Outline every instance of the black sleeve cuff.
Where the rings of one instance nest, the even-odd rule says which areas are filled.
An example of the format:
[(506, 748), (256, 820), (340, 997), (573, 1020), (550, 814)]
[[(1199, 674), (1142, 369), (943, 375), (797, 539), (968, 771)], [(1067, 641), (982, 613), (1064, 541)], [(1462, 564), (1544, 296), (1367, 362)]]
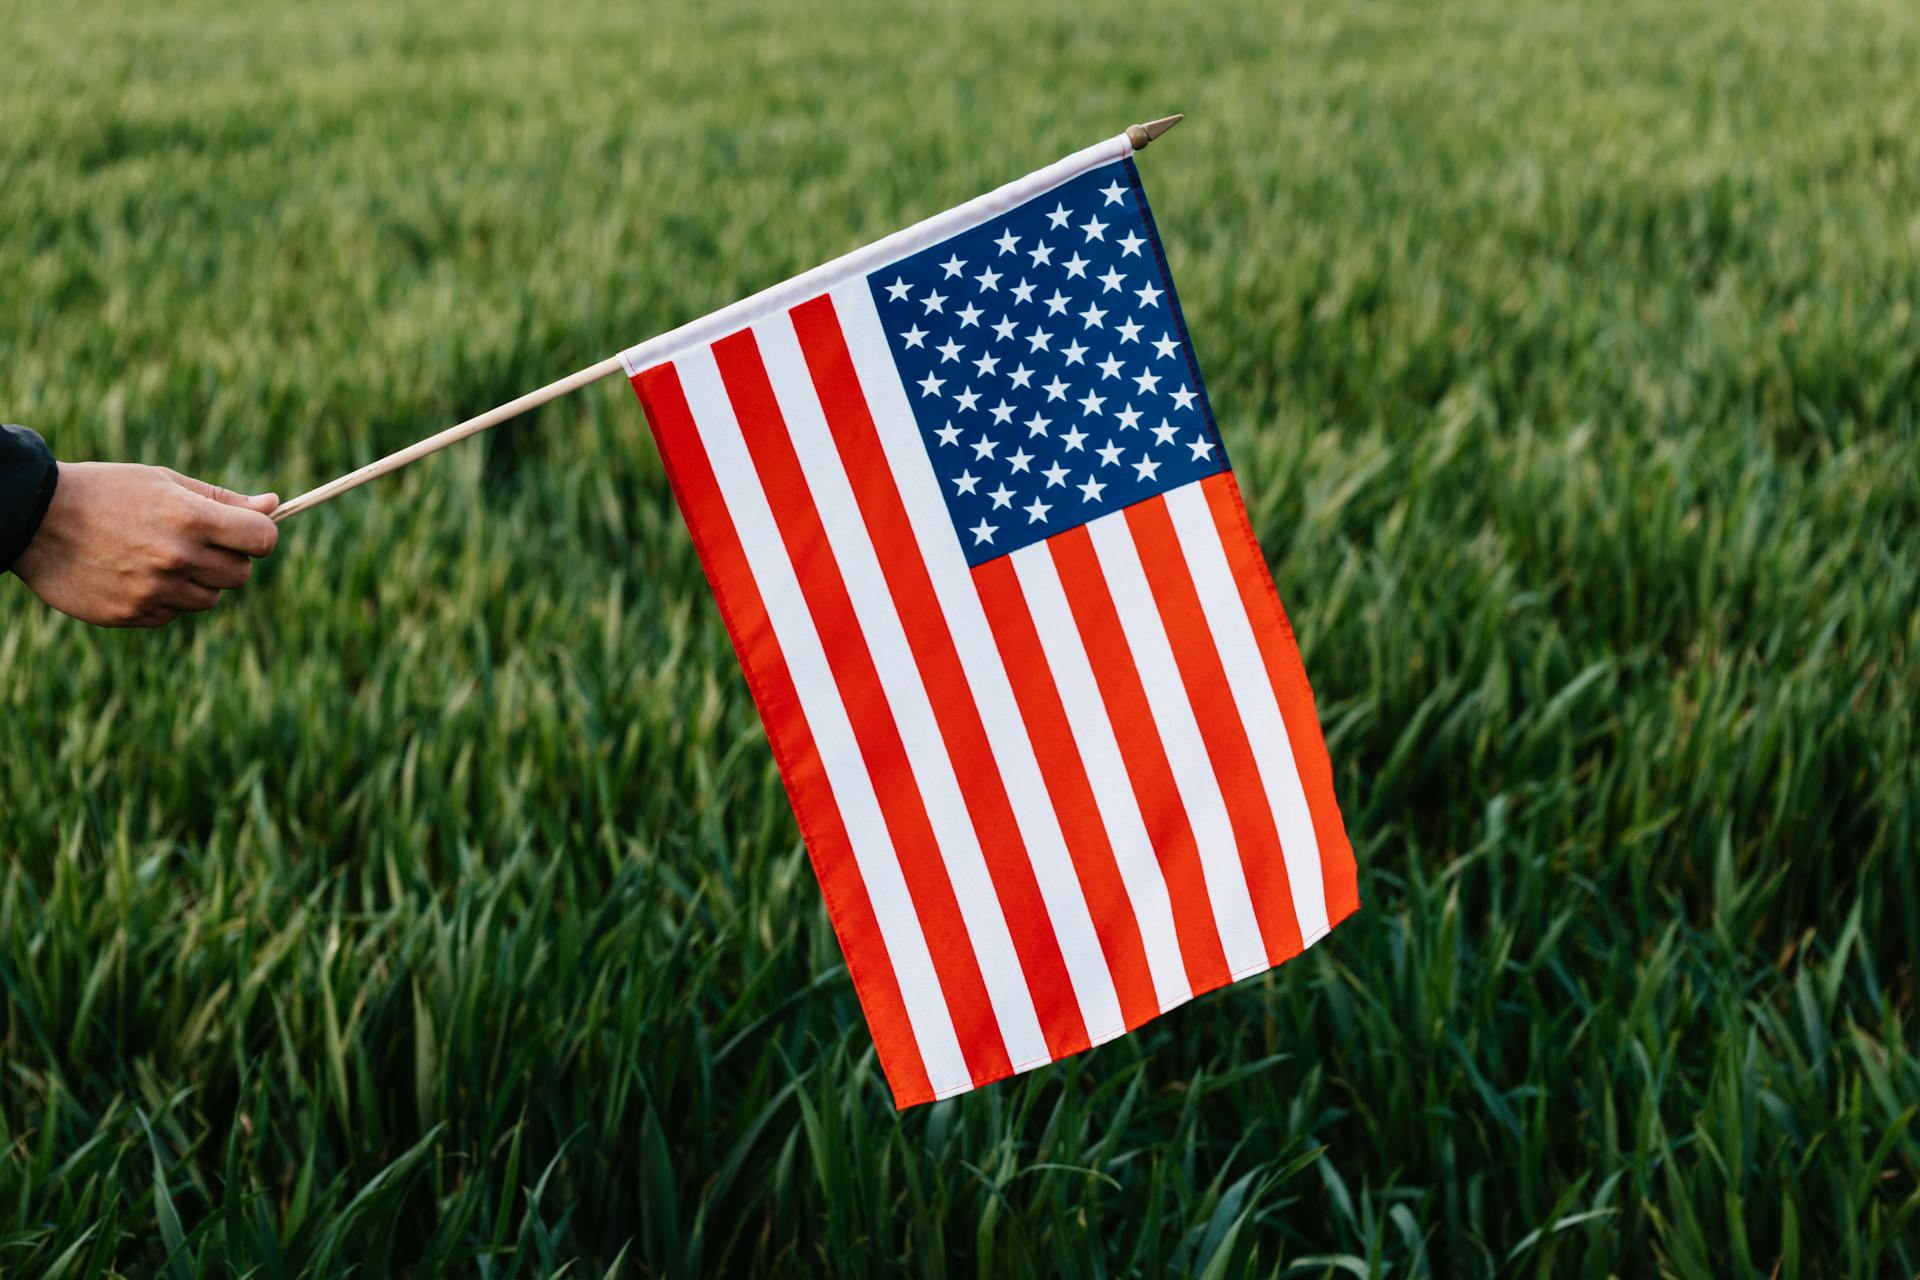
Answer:
[(57, 464), (41, 437), (33, 431), (20, 426), (0, 425), (0, 573), (9, 570), (37, 533), (52, 498), (57, 481)]

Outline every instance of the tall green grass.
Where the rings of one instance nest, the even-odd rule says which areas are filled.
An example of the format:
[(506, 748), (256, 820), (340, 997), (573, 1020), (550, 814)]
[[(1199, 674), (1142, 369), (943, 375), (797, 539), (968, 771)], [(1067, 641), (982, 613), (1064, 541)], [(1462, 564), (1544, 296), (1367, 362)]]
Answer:
[(8, 4), (0, 131), (0, 416), (41, 427), (63, 455), (163, 462), (237, 486), (293, 492), (1144, 117), (1185, 109), (1190, 123), (1142, 159), (1225, 432), (1315, 682), (1367, 908), (1305, 958), (1068, 1063), (899, 1117), (892, 1110), (776, 774), (630, 392), (602, 385), (288, 525), (280, 551), (218, 612), (152, 635), (92, 633), (0, 590), (0, 1270), (23, 1275), (601, 1274), (1907, 1276), (1920, 1272), (1919, 682), (1920, 12), (1902, 3), (1308, 4), (652, 7), (115, 4)]

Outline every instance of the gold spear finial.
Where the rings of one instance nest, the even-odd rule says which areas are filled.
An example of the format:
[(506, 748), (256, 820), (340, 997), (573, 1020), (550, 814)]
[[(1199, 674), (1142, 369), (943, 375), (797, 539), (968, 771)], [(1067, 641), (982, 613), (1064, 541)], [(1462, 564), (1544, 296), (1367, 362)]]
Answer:
[(1176, 114), (1144, 123), (1134, 124), (1128, 127), (1127, 134), (1134, 150), (1138, 151), (1145, 148), (1153, 141), (1179, 123), (1184, 118), (1184, 114)]

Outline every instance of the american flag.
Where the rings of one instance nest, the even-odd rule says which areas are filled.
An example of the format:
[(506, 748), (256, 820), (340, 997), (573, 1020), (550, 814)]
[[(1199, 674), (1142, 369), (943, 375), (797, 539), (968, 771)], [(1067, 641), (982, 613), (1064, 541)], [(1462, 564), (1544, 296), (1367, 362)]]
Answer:
[(1122, 136), (628, 353), (627, 364), (763, 720), (897, 1106), (944, 1098), (1088, 1049), (1194, 997), (1292, 958), (1358, 907), (1354, 864), (1332, 790), (1330, 768), (1298, 650), (1236, 489), (1127, 139)]

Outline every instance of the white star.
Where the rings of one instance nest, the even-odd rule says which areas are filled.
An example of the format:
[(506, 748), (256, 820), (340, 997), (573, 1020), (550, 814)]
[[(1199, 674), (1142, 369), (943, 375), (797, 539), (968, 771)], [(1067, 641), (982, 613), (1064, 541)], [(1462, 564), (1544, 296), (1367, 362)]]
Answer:
[(968, 530), (974, 535), (976, 547), (982, 543), (991, 543), (993, 536), (997, 530), (997, 526), (989, 524), (983, 517), (978, 525)]
[(1066, 384), (1057, 376), (1049, 383), (1044, 385), (1042, 389), (1047, 392), (1049, 401), (1063, 399), (1068, 388)]
[(1001, 274), (988, 268), (975, 277), (981, 289), (986, 290), (997, 290)]
[(1132, 464), (1140, 480), (1151, 481), (1157, 479), (1157, 469), (1160, 464), (1143, 453), (1141, 461)]
[(921, 348), (924, 338), (929, 335), (916, 325), (901, 334), (908, 348)]
[(1057, 288), (1051, 297), (1044, 300), (1050, 314), (1064, 314), (1069, 300)]
[(976, 326), (982, 313), (979, 308), (969, 305), (958, 313), (961, 323), (961, 327), (967, 327)]
[(980, 397), (978, 393), (969, 388), (955, 396), (961, 411), (969, 411), (975, 408)]
[(942, 445), (956, 445), (960, 430), (949, 421), (945, 426), (935, 430), (935, 434), (939, 437)]
[(1117, 329), (1122, 343), (1134, 342), (1138, 340), (1138, 336), (1142, 326), (1135, 322), (1128, 320), (1119, 325)]
[(905, 300), (909, 293), (909, 287), (903, 278), (896, 278), (895, 282), (887, 286), (890, 301), (898, 301)]
[(1210, 461), (1212, 452), (1215, 446), (1203, 438), (1198, 437), (1187, 445), (1193, 454), (1189, 461)]
[(1104, 239), (1104, 232), (1108, 225), (1095, 218), (1090, 218), (1089, 222), (1083, 225), (1082, 229), (1089, 241), (1096, 239)]
[(1012, 293), (1016, 301), (1021, 303), (1030, 302), (1035, 286), (1023, 278), (1019, 284), (1012, 289)]
[(1010, 372), (1009, 377), (1013, 387), (1024, 389), (1028, 387), (1032, 373), (1023, 363)]
[(1000, 321), (990, 326), (995, 332), (998, 340), (1006, 340), (1014, 336), (1015, 322), (1009, 317), (1003, 317)]
[(1163, 291), (1159, 290), (1149, 283), (1140, 289), (1134, 291), (1139, 298), (1142, 306), (1157, 306), (1157, 301)]
[(1173, 442), (1176, 431), (1163, 416), (1162, 422), (1156, 427), (1151, 430), (1156, 438), (1155, 444), (1169, 444)]
[(969, 470), (954, 478), (954, 482), (958, 493), (971, 495), (975, 493), (978, 480)]
[(1033, 332), (1028, 338), (1031, 351), (1047, 349), (1052, 335), (1036, 326)]
[(1152, 342), (1160, 358), (1172, 357), (1178, 349), (1178, 342), (1166, 333), (1162, 338)]
[(1063, 485), (1068, 471), (1057, 463), (1042, 472), (1047, 481), (1047, 487), (1057, 487)]
[(995, 372), (998, 362), (998, 358), (989, 354), (984, 354), (980, 358), (974, 361), (976, 368), (983, 376)]
[(1076, 427), (1063, 434), (1064, 447), (1066, 451), (1077, 451), (1081, 449), (1087, 436)]
[(998, 442), (983, 434), (980, 439), (972, 444), (977, 459), (991, 459)]
[(1123, 256), (1137, 256), (1145, 240), (1131, 232), (1119, 242), (1122, 249)]
[(1028, 421), (1026, 425), (1029, 427), (1030, 437), (1045, 435), (1047, 427), (1051, 424), (1051, 419), (1043, 416), (1036, 411)]
[(1010, 501), (1014, 494), (1003, 484), (987, 495), (992, 500), (993, 510), (1010, 506)]
[(942, 363), (955, 361), (963, 350), (961, 346), (950, 338), (947, 342), (935, 348), (942, 355)]
[(928, 295), (922, 300), (928, 314), (942, 310), (946, 297), (931, 290)]
[(1103, 292), (1118, 291), (1126, 278), (1115, 269), (1110, 268), (1108, 272), (1098, 277), (1103, 285)]
[(1196, 397), (1195, 392), (1183, 388), (1182, 390), (1172, 393), (1172, 395), (1176, 408), (1181, 409), (1189, 408)]
[(1037, 498), (1024, 509), (1029, 517), (1029, 524), (1044, 521), (1051, 509), (1051, 505), (1042, 502)]
[(1085, 269), (1090, 263), (1075, 253), (1073, 257), (1062, 264), (1065, 268), (1069, 278), (1085, 278)]
[(937, 395), (945, 381), (930, 373), (918, 383), (923, 392), (923, 396), (930, 396)]
[(1055, 209), (1047, 214), (1052, 226), (1056, 228), (1066, 227), (1070, 214), (1063, 204), (1057, 204)]
[(1133, 379), (1143, 394), (1151, 393), (1156, 391), (1159, 377), (1143, 366), (1143, 372)]
[(993, 415), (996, 425), (1004, 424), (1010, 421), (1015, 409), (1002, 398), (999, 402), (991, 411)]
[(1021, 473), (1026, 472), (1033, 456), (1028, 454), (1023, 449), (1019, 449), (1007, 459), (1014, 472)]
[(1126, 190), (1116, 181), (1107, 188), (1101, 189), (1101, 194), (1105, 197), (1107, 206), (1120, 203)]
[(1141, 413), (1133, 408), (1130, 403), (1124, 409), (1115, 415), (1122, 428), (1129, 429), (1136, 429)]
[(1034, 250), (1028, 251), (1028, 254), (1035, 266), (1050, 264), (1050, 256), (1053, 249), (1043, 241), (1038, 244)]
[(1087, 349), (1075, 340), (1063, 352), (1067, 364), (1081, 364)]
[(1083, 501), (1099, 501), (1106, 485), (1096, 479), (1090, 474), (1087, 481), (1078, 487), (1082, 493)]
[(1090, 391), (1087, 395), (1081, 398), (1079, 402), (1083, 408), (1083, 416), (1092, 416), (1101, 413), (1105, 398)]
[(1117, 377), (1121, 371), (1122, 365), (1118, 357), (1110, 354), (1105, 360), (1098, 362), (1098, 367), (1102, 370), (1103, 380)]
[(940, 264), (946, 272), (945, 278), (954, 278), (959, 276), (965, 265), (965, 261), (958, 258), (956, 253), (947, 262)]
[(1115, 465), (1119, 462), (1122, 451), (1121, 447), (1109, 441), (1106, 445), (1096, 450), (1102, 460), (1102, 465)]
[(1090, 302), (1088, 308), (1080, 314), (1084, 321), (1086, 327), (1097, 327), (1102, 326), (1104, 317), (1108, 312), (1097, 307)]
[(1000, 255), (1005, 255), (1014, 251), (1020, 237), (1014, 236), (1008, 228), (1007, 230), (1003, 231), (1003, 235), (993, 242), (999, 247)]

